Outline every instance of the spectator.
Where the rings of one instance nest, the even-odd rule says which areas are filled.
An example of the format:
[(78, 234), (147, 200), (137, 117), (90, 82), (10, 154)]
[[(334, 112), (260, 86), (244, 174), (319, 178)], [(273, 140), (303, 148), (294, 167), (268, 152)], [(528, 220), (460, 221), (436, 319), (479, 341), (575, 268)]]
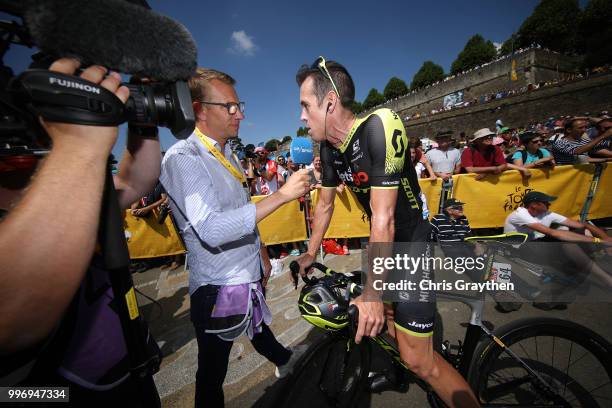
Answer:
[(467, 173), (477, 173), (477, 179), (481, 179), (488, 174), (499, 174), (506, 170), (508, 167), (500, 148), (492, 145), (492, 141), (495, 134), (486, 127), (475, 132), (470, 140), (471, 144), (463, 150), (461, 158), (461, 166)]
[(410, 156), (411, 162), (415, 168), (416, 173), (418, 178), (429, 178), (430, 180), (434, 180), (437, 178), (434, 173), (429, 162), (424, 155), (420, 149), (414, 147), (410, 147)]
[(447, 130), (438, 133), (435, 137), (438, 147), (427, 152), (426, 156), (431, 164), (431, 167), (435, 176), (440, 177), (446, 182), (452, 175), (460, 172), (461, 166), (461, 155), (458, 149), (452, 146), (451, 138), (453, 133), (451, 130)]
[[(610, 159), (612, 158), (612, 138), (608, 137), (608, 138), (599, 143), (598, 145), (591, 154), (594, 157)], [(612, 119), (606, 116), (598, 119), (595, 123), (596, 134), (592, 135), (594, 139), (598, 135), (603, 134), (612, 128)]]
[(466, 237), (471, 235), (472, 232), (468, 221), (463, 212), (463, 207), (464, 203), (452, 198), (444, 202), (444, 213), (435, 215), (430, 222), (432, 226), (432, 239), (444, 247), (451, 243), (463, 242)]
[(520, 141), (523, 147), (523, 149), (516, 151), (511, 157), (514, 165), (527, 168), (549, 167), (554, 167), (555, 163), (554, 158), (547, 150), (541, 147), (542, 143), (542, 137), (536, 133), (530, 132), (525, 132), (520, 135)]
[(575, 164), (581, 161), (579, 156), (597, 149), (606, 147), (606, 139), (612, 136), (612, 131), (609, 127), (605, 132), (599, 134), (598, 136), (591, 140), (582, 137), (587, 129), (587, 121), (582, 118), (571, 118), (565, 122), (564, 127), (565, 134), (555, 139), (552, 144), (551, 148), (556, 163), (560, 165), (567, 164)]
[[(529, 191), (523, 199), (523, 205), (509, 215), (506, 219), (504, 226), (504, 233), (513, 232), (520, 232), (528, 235), (530, 241), (566, 241), (589, 242), (597, 242), (604, 241), (612, 243), (612, 239), (602, 230), (589, 223), (583, 223), (576, 221), (554, 212), (549, 211), (550, 204), (557, 198), (544, 193), (535, 191)], [(564, 230), (554, 229), (550, 228), (552, 224), (558, 224), (566, 226), (570, 228), (582, 229), (589, 232), (591, 236), (586, 235)]]
[(284, 184), (284, 180), (278, 172), (278, 166), (276, 161), (268, 159), (268, 152), (262, 147), (257, 147), (254, 152), (258, 156), (255, 163), (255, 176), (257, 177), (256, 192), (257, 195), (269, 195), (274, 193), (279, 190), (280, 185)]
[(280, 176), (278, 177), (279, 183), (279, 187), (283, 185), (286, 180), (287, 180), (288, 174), (286, 166), (285, 157), (281, 155), (278, 155), (276, 159), (277, 167), (277, 174)]
[(288, 175), (290, 176), (299, 169), (299, 166), (295, 163), (291, 157), (288, 157), (287, 160), (287, 165)]
[(154, 209), (156, 209), (162, 204), (167, 204), (168, 200), (167, 195), (162, 185), (158, 182), (153, 191), (152, 191), (146, 196), (135, 202), (130, 206), (131, 214), (137, 217), (148, 217)]
[(311, 167), (313, 171), (314, 176), (316, 180), (316, 187), (320, 189), (321, 183), (321, 179), (322, 175), (321, 170), (322, 170), (321, 165), (321, 160), (320, 156), (315, 156), (312, 163), (311, 162)]
[(519, 143), (518, 139), (513, 133), (514, 129), (506, 127), (502, 127), (497, 134), (499, 138), (497, 143), (495, 143), (495, 139), (493, 144), (497, 145), (501, 148), (503, 152), (505, 157), (512, 154), (517, 150)]
[[(531, 190), (523, 199), (523, 205), (506, 217), (504, 228), (504, 233), (519, 232), (527, 234), (530, 241), (549, 242), (569, 242), (602, 243), (608, 246), (612, 246), (612, 239), (601, 229), (589, 223), (584, 223), (576, 221), (557, 213), (549, 211), (550, 204), (557, 198), (541, 192)], [(574, 245), (566, 245), (562, 247), (567, 262), (562, 262), (573, 266), (568, 271), (575, 273), (584, 269), (600, 279), (608, 288), (612, 288), (612, 277), (600, 268), (596, 263), (591, 261), (581, 248)], [(553, 254), (547, 256), (539, 251), (541, 247), (536, 251), (532, 251), (527, 247), (521, 249), (521, 255), (538, 262), (548, 259), (557, 259), (559, 252), (555, 247)], [(576, 229), (580, 232), (552, 228), (554, 224)]]

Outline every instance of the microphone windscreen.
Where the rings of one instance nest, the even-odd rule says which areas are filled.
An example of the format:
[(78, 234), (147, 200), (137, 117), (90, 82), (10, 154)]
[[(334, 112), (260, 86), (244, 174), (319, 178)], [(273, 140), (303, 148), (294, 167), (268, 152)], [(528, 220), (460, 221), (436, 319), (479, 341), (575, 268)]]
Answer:
[(185, 80), (194, 74), (197, 66), (197, 51), (195, 43), (189, 31), (181, 24), (168, 17), (156, 13), (140, 5), (132, 4), (125, 0), (27, 0), (24, 5), (24, 17), (26, 24), (35, 43), (43, 52), (59, 57), (75, 57), (85, 65), (102, 65), (117, 71), (164, 81)]
[(290, 154), (292, 159), (294, 163), (299, 164), (308, 164), (312, 163), (314, 155), (313, 152), (313, 144), (311, 139), (303, 137), (297, 137), (292, 140), (290, 147)]

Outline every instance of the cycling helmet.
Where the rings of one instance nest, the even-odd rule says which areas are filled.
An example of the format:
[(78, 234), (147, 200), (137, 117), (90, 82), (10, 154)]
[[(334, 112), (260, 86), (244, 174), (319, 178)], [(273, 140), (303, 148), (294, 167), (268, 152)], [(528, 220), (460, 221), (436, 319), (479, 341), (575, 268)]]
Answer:
[(335, 285), (329, 280), (325, 278), (314, 284), (304, 286), (301, 291), (298, 302), (298, 307), (303, 318), (313, 325), (325, 330), (334, 331), (339, 330), (347, 326), (348, 322), (348, 316), (347, 312), (349, 303), (346, 294), (346, 286)]

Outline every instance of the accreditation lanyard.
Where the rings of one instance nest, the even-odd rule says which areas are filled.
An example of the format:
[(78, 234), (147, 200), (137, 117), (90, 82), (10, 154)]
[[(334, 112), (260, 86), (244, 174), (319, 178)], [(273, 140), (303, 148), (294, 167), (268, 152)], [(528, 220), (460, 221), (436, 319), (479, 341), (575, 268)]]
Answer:
[(238, 180), (240, 181), (247, 195), (247, 198), (250, 202), (250, 193), (248, 184), (246, 179), (244, 175), (240, 172), (233, 166), (231, 164), (217, 148), (208, 141), (206, 136), (196, 127), (195, 132), (196, 134), (202, 142), (221, 164)]

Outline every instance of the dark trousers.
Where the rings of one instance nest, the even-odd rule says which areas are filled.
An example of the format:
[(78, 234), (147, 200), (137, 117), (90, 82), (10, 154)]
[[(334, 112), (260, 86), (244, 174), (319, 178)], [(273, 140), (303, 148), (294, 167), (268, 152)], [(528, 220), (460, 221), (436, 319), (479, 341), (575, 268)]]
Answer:
[[(217, 335), (205, 333), (206, 324), (212, 312), (219, 287), (214, 285), (206, 285), (197, 289), (191, 297), (191, 318), (195, 328), (198, 345), (198, 369), (196, 375), (195, 407), (224, 407), (224, 395), (222, 387), (227, 371), (229, 356), (233, 342), (222, 340)], [(269, 327), (264, 324), (261, 333), (255, 334), (251, 342), (255, 350), (277, 366), (287, 363), (292, 353), (277, 341)]]

